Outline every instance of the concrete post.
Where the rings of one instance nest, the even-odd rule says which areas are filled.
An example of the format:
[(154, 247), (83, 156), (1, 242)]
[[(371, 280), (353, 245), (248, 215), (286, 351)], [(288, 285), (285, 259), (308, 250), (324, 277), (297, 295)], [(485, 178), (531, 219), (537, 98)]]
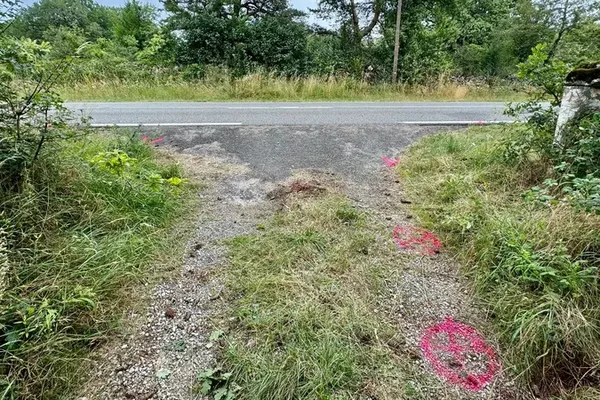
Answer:
[(566, 82), (555, 133), (554, 145), (559, 147), (563, 145), (567, 128), (570, 122), (588, 112), (600, 112), (600, 63), (586, 65), (576, 69), (567, 76)]

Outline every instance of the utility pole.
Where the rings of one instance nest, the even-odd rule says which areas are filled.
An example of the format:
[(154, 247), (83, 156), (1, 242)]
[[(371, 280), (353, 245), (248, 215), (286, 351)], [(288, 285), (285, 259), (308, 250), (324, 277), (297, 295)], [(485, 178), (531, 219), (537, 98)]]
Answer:
[(401, 26), (402, 4), (402, 0), (398, 0), (396, 25), (395, 38), (394, 56), (392, 78), (392, 83), (397, 85), (398, 77), (398, 64), (399, 58), (400, 36)]

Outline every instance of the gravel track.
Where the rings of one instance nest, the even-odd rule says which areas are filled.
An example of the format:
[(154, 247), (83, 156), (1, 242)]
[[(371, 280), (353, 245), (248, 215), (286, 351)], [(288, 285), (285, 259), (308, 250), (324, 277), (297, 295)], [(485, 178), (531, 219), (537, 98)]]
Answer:
[[(190, 238), (182, 268), (173, 278), (158, 285), (152, 291), (145, 310), (129, 313), (123, 334), (94, 354), (89, 383), (82, 392), (79, 400), (156, 399), (190, 400), (200, 398), (192, 391), (198, 371), (214, 366), (215, 358), (208, 338), (214, 327), (212, 320), (225, 305), (220, 295), (223, 284), (220, 271), (226, 260), (223, 240), (255, 231), (258, 224), (274, 212), (278, 206), (268, 195), (284, 180), (267, 172), (275, 168), (272, 161), (267, 161), (267, 167), (257, 158), (245, 159), (242, 153), (232, 152), (214, 138), (215, 129), (177, 131), (175, 137), (181, 138), (175, 149), (185, 166), (208, 184), (201, 192), (202, 210), (194, 237)], [(507, 400), (532, 398), (517, 389), (508, 375), (503, 373), (482, 391), (473, 392), (445, 382), (434, 373), (419, 348), (422, 332), (431, 325), (450, 317), (473, 326), (480, 331), (494, 348), (499, 348), (492, 335), (484, 314), (475, 304), (468, 284), (461, 276), (458, 264), (444, 251), (434, 256), (407, 256), (399, 250), (399, 266), (397, 274), (390, 277), (381, 301), (381, 309), (389, 320), (394, 322), (404, 339), (399, 355), (418, 379), (414, 384), (417, 398), (463, 400), (496, 399)], [(393, 226), (414, 224), (395, 173), (369, 152), (350, 142), (339, 141), (340, 148), (357, 157), (361, 165), (345, 173), (344, 160), (336, 165), (315, 163), (314, 167), (321, 170), (304, 172), (317, 178), (324, 173), (336, 182), (336, 190), (340, 190), (389, 229), (390, 237), (383, 240), (391, 244)], [(409, 137), (414, 138), (433, 131), (429, 129), (421, 133), (413, 131)], [(290, 149), (285, 148), (279, 157), (283, 160)], [(282, 170), (288, 170), (288, 165), (281, 165)], [(142, 286), (139, 290), (150, 290)]]

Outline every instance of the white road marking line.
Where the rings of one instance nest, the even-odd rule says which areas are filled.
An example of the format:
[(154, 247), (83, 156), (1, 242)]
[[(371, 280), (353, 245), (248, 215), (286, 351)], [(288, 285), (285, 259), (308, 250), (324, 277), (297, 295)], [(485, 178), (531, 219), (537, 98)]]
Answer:
[(400, 121), (396, 124), (415, 125), (500, 125), (517, 123), (517, 121), (462, 121), (458, 120), (456, 121), (448, 120), (443, 121)]
[(272, 110), (295, 109), (303, 110), (324, 109), (346, 109), (350, 110), (373, 109), (456, 109), (470, 109), (475, 108), (490, 109), (492, 110), (504, 108), (504, 105), (442, 105), (444, 106), (436, 105), (400, 105), (378, 106), (307, 106), (229, 106), (225, 107), (213, 106), (204, 107), (201, 105), (198, 107), (190, 107), (190, 109), (218, 109), (225, 108), (229, 110)]
[(114, 123), (94, 124), (90, 124), (91, 127), (161, 127), (165, 126), (169, 127), (188, 126), (192, 127), (195, 126), (241, 126), (242, 123), (235, 122), (237, 123)]
[[(231, 107), (227, 107), (228, 110), (278, 110), (301, 109), (311, 110), (316, 109), (332, 109), (336, 107), (328, 106), (274, 106), (270, 107), (264, 106), (243, 106)], [(201, 107), (199, 108), (212, 109), (219, 109), (222, 107)]]
[[(404, 121), (376, 123), (357, 124), (360, 125), (392, 125), (396, 124), (401, 125), (435, 125), (439, 126), (448, 125), (500, 125), (517, 123), (519, 121), (504, 121), (492, 120), (488, 121), (456, 120), (444, 120), (440, 121)], [(90, 124), (91, 127), (96, 127), (100, 128), (105, 127), (187, 127), (214, 126), (242, 126), (242, 123), (118, 123), (114, 124), (107, 123), (103, 124)], [(251, 126), (290, 125), (288, 126), (302, 125), (304, 124), (294, 124), (278, 123), (276, 124), (245, 124)], [(334, 125), (336, 124), (324, 123), (309, 123), (305, 125)]]

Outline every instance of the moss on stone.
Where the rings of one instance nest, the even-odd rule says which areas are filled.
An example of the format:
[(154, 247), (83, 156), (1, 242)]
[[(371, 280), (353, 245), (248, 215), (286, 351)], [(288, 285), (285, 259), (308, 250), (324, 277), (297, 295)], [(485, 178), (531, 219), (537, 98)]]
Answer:
[(591, 84), (595, 87), (600, 85), (600, 61), (597, 62), (584, 64), (573, 70), (567, 77), (566, 81), (571, 83), (572, 82), (583, 82)]

